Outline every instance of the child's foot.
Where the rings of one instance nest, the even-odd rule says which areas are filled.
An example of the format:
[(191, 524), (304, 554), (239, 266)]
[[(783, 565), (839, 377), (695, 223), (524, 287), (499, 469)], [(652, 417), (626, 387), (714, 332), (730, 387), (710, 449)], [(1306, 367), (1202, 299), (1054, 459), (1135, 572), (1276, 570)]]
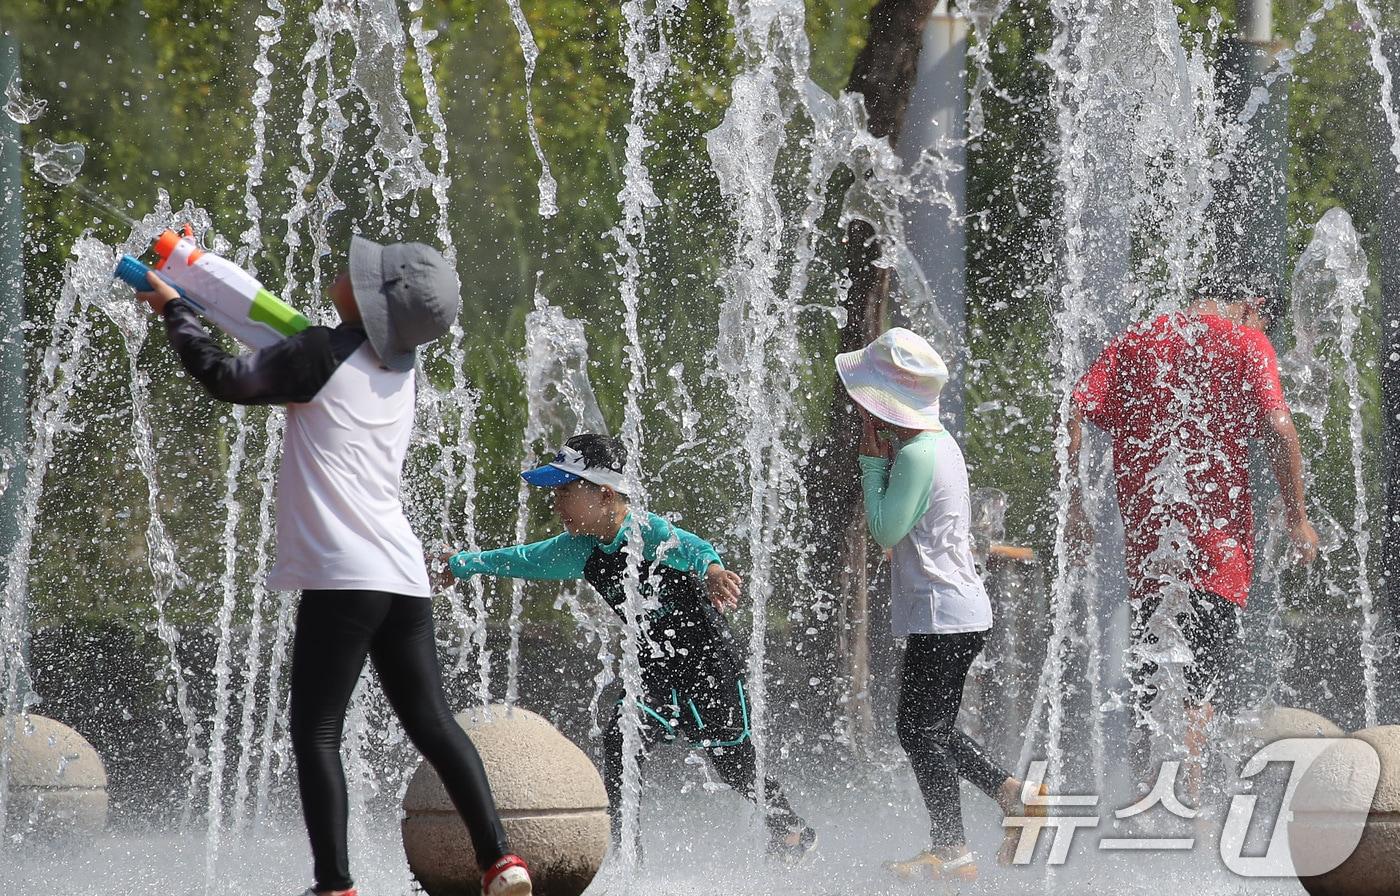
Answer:
[(785, 832), (772, 832), (767, 851), (769, 858), (789, 865), (797, 865), (814, 852), (818, 837), (817, 832), (809, 826), (793, 827)]
[[(1014, 779), (1008, 779), (1002, 790), (1001, 797), (998, 801), (1006, 816), (1027, 818), (1044, 817), (1048, 814), (1046, 805), (1039, 801), (1026, 802), (1024, 792), (1027, 786), (1024, 782)], [(1004, 826), (1004, 836), (997, 855), (998, 864), (1004, 866), (1012, 866), (1022, 835), (1026, 832), (1022, 826)], [(1042, 799), (1048, 796), (1048, 787), (1042, 782), (1034, 793)]]
[(529, 896), (532, 892), (531, 880), (526, 863), (518, 856), (510, 854), (498, 860), (483, 873), (481, 887), (483, 896)]
[(963, 851), (956, 855), (948, 855), (949, 851), (940, 850), (939, 852), (925, 851), (907, 861), (887, 863), (885, 867), (903, 881), (914, 881), (922, 877), (930, 880), (969, 883), (976, 881), (978, 876), (978, 870), (973, 854), (969, 851)]
[(314, 888), (308, 888), (300, 896), (357, 896), (357, 890), (353, 888), (344, 890), (318, 890)]

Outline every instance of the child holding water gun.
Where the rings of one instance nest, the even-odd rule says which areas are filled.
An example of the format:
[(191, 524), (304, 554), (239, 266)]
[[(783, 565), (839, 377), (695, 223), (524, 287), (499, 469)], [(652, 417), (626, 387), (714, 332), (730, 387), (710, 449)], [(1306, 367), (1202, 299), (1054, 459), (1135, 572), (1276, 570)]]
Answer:
[(452, 715), (444, 697), (433, 632), (431, 593), (421, 545), (407, 522), (400, 500), (400, 478), (415, 416), (415, 350), (447, 332), (461, 305), (456, 273), (438, 252), (417, 242), (382, 246), (356, 236), (349, 247), (349, 271), (336, 279), (328, 292), (343, 322), (337, 327), (310, 326), (250, 353), (231, 357), (201, 326), (188, 299), (153, 271), (148, 276), (150, 290), (137, 294), (164, 318), (169, 338), (185, 369), (218, 400), (244, 404), (285, 404), (287, 409), (283, 457), (277, 484), (277, 560), (266, 582), (271, 589), (300, 591), (292, 656), (290, 725), (304, 815), (314, 861), (315, 884), (304, 896), (355, 896), (347, 849), (348, 802), (340, 746), (347, 706), (367, 657), (372, 661), (386, 695), (413, 743), (435, 768), (466, 825), (481, 869), (484, 896), (529, 896), (532, 883), (524, 861), (511, 853), (479, 755)]

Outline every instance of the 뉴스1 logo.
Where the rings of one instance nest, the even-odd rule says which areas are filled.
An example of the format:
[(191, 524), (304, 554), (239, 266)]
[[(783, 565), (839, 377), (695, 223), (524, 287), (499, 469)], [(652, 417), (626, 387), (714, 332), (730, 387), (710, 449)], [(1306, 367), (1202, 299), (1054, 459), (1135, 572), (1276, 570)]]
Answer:
[[(1239, 774), (1242, 780), (1254, 778), (1272, 763), (1291, 765), (1283, 796), (1274, 819), (1256, 818), (1259, 796), (1243, 792), (1232, 797), (1218, 844), (1220, 859), (1231, 872), (1246, 878), (1286, 878), (1322, 875), (1338, 867), (1353, 853), (1361, 839), (1380, 774), (1380, 760), (1373, 746), (1356, 738), (1288, 738), (1269, 743), (1251, 757)], [(1007, 816), (1002, 826), (1021, 828), (1013, 864), (1024, 865), (1032, 860), (1043, 828), (1054, 829), (1046, 864), (1065, 864), (1077, 830), (1098, 828), (1100, 815), (1057, 814), (1031, 817)], [(1194, 819), (1199, 811), (1184, 804), (1174, 792), (1179, 762), (1165, 761), (1150, 792), (1135, 804), (1113, 812), (1116, 819), (1134, 818), (1158, 806), (1180, 819)], [(1031, 762), (1022, 796), (1025, 805), (1052, 807), (1096, 807), (1100, 798), (1093, 794), (1057, 794), (1041, 797), (1037, 789), (1045, 776), (1046, 762)], [(1102, 851), (1189, 851), (1195, 848), (1197, 837), (1141, 837), (1100, 837), (1096, 847)], [(1263, 855), (1244, 855), (1247, 833), (1264, 825), (1272, 832)]]

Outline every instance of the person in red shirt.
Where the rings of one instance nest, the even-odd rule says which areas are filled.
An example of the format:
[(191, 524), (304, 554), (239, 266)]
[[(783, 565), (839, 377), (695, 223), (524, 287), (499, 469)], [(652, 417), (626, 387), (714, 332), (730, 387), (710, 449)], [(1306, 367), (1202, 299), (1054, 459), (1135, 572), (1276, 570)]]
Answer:
[[(1132, 639), (1139, 655), (1157, 642), (1148, 624), (1172, 586), (1185, 590), (1190, 607), (1175, 617), (1193, 656), (1185, 668), (1188, 719), (1187, 752), (1199, 757), (1239, 627), (1252, 579), (1254, 531), (1249, 479), (1249, 440), (1261, 439), (1281, 492), (1293, 558), (1307, 565), (1316, 558), (1318, 538), (1306, 514), (1299, 439), (1281, 388), (1276, 354), (1265, 332), (1273, 312), (1271, 299), (1237, 291), (1202, 298), (1187, 308), (1138, 324), (1111, 341), (1075, 387), (1069, 420), (1069, 470), (1077, 471), (1084, 419), (1110, 434), (1117, 496), (1125, 527), (1125, 556), (1133, 612)], [(1068, 535), (1071, 556), (1082, 563), (1094, 541), (1076, 477), (1071, 477)], [(1140, 657), (1129, 664), (1142, 725), (1155, 696), (1157, 664)]]

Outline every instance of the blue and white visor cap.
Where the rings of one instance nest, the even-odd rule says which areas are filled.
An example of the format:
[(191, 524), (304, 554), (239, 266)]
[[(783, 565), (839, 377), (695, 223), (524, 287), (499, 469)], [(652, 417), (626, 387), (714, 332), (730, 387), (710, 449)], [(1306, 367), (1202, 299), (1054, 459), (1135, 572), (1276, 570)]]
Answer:
[(574, 448), (564, 446), (547, 464), (522, 472), (522, 478), (530, 485), (549, 488), (559, 487), (581, 479), (599, 485), (609, 487), (619, 492), (625, 491), (621, 472), (602, 465), (591, 465), (586, 457)]

